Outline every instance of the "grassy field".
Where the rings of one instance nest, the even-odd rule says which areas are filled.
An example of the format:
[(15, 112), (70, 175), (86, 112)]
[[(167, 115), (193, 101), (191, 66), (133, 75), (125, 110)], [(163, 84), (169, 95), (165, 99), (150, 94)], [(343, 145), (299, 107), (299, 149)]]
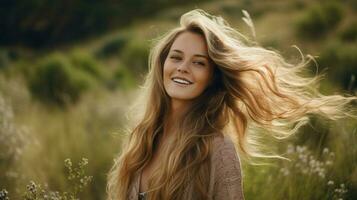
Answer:
[[(0, 48), (0, 189), (7, 189), (10, 199), (24, 199), (25, 191), (35, 187), (30, 181), (41, 185), (49, 191), (72, 191), (81, 184), (68, 180), (68, 158), (74, 163), (82, 163), (83, 176), (92, 176), (91, 180), (77, 196), (81, 199), (105, 199), (106, 174), (111, 166), (114, 158), (120, 150), (120, 139), (127, 124), (128, 106), (136, 97), (137, 90), (146, 71), (146, 61), (151, 40), (170, 28), (176, 25), (179, 16), (186, 11), (199, 7), (213, 14), (221, 15), (237, 29), (252, 38), (252, 34), (242, 19), (242, 8), (249, 12), (255, 24), (257, 42), (267, 48), (274, 49), (282, 54), (291, 62), (299, 62), (299, 52), (291, 46), (296, 44), (305, 55), (310, 54), (316, 57), (319, 64), (318, 71), (326, 70), (326, 77), (321, 83), (320, 89), (324, 94), (345, 93), (356, 95), (357, 57), (356, 3), (349, 1), (340, 2), (334, 1), (281, 0), (271, 1), (210, 1), (201, 5), (194, 4), (162, 10), (152, 18), (136, 21), (122, 29), (114, 30), (104, 35), (50, 49), (38, 50), (16, 47)], [(244, 192), (247, 200), (260, 199), (357, 199), (357, 121), (352, 119), (347, 119), (331, 122), (317, 116), (312, 116), (310, 123), (300, 129), (299, 134), (287, 140), (279, 141), (263, 137), (264, 144), (292, 161), (268, 160), (266, 165), (249, 165), (243, 160), (244, 184)], [(311, 74), (316, 73), (316, 67), (311, 64)], [(337, 22), (331, 19), (330, 14), (340, 19)], [(82, 158), (88, 159), (88, 164), (83, 162)], [(4, 193), (0, 191), (0, 200)]]

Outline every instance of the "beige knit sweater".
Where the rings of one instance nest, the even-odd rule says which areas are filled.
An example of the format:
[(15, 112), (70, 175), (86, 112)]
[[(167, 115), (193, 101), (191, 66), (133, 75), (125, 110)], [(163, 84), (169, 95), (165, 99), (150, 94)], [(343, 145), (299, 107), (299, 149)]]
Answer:
[[(233, 143), (229, 136), (217, 136), (213, 141), (213, 152), (211, 158), (211, 165), (209, 189), (209, 200), (244, 200), (242, 178), (242, 173), (240, 160)], [(129, 189), (129, 200), (138, 200), (139, 196), (139, 190), (141, 171), (136, 173), (134, 180), (131, 185)], [(194, 193), (192, 189), (188, 189), (185, 195), (186, 196), (185, 200), (195, 200)]]

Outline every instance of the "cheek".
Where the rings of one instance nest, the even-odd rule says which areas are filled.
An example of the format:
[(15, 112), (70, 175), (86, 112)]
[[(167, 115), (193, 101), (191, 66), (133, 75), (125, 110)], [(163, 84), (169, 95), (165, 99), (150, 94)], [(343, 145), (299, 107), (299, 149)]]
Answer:
[(171, 81), (171, 77), (170, 79), (172, 72), (173, 74), (173, 68), (172, 64), (169, 64), (171, 63), (165, 61), (163, 68), (163, 77), (164, 85), (165, 89), (170, 83)]
[(165, 75), (169, 75), (172, 71), (173, 67), (171, 62), (170, 64), (170, 62), (166, 60), (164, 63), (163, 70), (164, 77)]
[(200, 83), (200, 87), (205, 88), (209, 85), (212, 80), (212, 76), (213, 77), (210, 71), (206, 71), (204, 72), (200, 72), (202, 73), (198, 74), (197, 79)]
[(165, 80), (167, 78), (169, 74), (169, 68), (166, 62), (166, 60), (163, 67), (163, 75)]

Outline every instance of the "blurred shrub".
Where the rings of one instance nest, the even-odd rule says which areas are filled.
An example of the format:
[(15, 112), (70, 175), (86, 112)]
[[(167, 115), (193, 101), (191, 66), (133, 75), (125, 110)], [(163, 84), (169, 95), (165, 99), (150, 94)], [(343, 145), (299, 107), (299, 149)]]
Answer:
[(357, 22), (354, 22), (352, 23), (341, 32), (340, 37), (343, 41), (356, 41), (357, 37)]
[(344, 0), (344, 4), (349, 7), (353, 9), (355, 11), (357, 11), (357, 1), (355, 0)]
[(325, 34), (331, 29), (335, 28), (342, 19), (343, 17), (343, 9), (341, 4), (335, 1), (329, 1), (322, 4), (318, 4), (311, 7), (307, 9), (303, 15), (297, 20), (297, 31), (300, 37), (319, 38), (317, 37), (322, 36)]
[(123, 35), (119, 35), (104, 43), (102, 47), (99, 48), (99, 50), (97, 50), (95, 54), (97, 57), (104, 58), (111, 56), (119, 56), (123, 48), (126, 44), (128, 40), (129, 39), (125, 36)]
[(297, 0), (293, 2), (292, 1), (292, 6), (296, 8), (297, 9), (304, 9), (306, 5), (306, 2), (303, 0)]
[(0, 51), (0, 70), (6, 68), (8, 66), (9, 62), (8, 52), (4, 49), (1, 48)]
[(41, 61), (32, 74), (29, 81), (29, 85), (31, 93), (37, 98), (45, 102), (49, 103), (53, 103), (60, 106), (64, 106), (70, 103), (74, 103), (78, 101), (82, 93), (94, 85), (94, 81), (92, 77), (87, 73), (73, 66), (66, 57), (60, 54), (53, 54)]
[(104, 70), (101, 66), (90, 54), (78, 50), (73, 52), (72, 52), (69, 57), (70, 57), (71, 64), (76, 68), (81, 70), (82, 71), (86, 72), (94, 77), (99, 80), (104, 80), (106, 75)]
[(125, 66), (120, 65), (115, 71), (114, 71), (112, 79), (108, 85), (110, 89), (114, 89), (118, 88), (125, 89), (129, 89), (136, 85), (136, 82), (132, 72)]
[(0, 46), (0, 70), (4, 69), (8, 67), (12, 61), (14, 61), (18, 60), (20, 56), (18, 52), (12, 49), (8, 48), (1, 48)]
[(351, 84), (351, 79), (354, 74), (355, 78), (357, 75), (357, 47), (356, 43), (343, 43), (336, 41), (330, 43), (326, 45), (321, 54), (320, 58), (317, 58), (322, 68), (328, 67), (328, 78), (336, 82), (345, 89), (357, 89), (357, 82)]
[(124, 48), (120, 57), (125, 66), (128, 66), (128, 69), (133, 72), (133, 74), (137, 75), (138, 77), (142, 74), (146, 72), (148, 68), (148, 64), (149, 48), (148, 42), (142, 40), (136, 39), (132, 39)]

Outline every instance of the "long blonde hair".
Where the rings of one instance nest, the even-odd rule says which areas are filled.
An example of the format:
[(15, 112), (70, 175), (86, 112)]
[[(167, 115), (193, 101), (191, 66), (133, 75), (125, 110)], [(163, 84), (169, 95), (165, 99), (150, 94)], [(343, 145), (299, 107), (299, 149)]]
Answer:
[(240, 33), (229, 26), (227, 22), (220, 17), (213, 16), (201, 10), (193, 10), (181, 16), (180, 26), (172, 30), (157, 40), (150, 53), (149, 60), (149, 70), (143, 88), (143, 93), (146, 98), (142, 117), (124, 141), (121, 152), (109, 174), (107, 191), (109, 200), (123, 200), (128, 198), (128, 189), (136, 172), (142, 169), (152, 158), (156, 140), (163, 129), (162, 125), (170, 105), (170, 99), (166, 93), (163, 84), (163, 65), (172, 44), (177, 36), (184, 31), (194, 32), (203, 36), (207, 44), (209, 57), (215, 64), (214, 83), (209, 86), (200, 97), (196, 99), (192, 107), (182, 120), (175, 136), (175, 146), (170, 147), (163, 157), (164, 162), (160, 167), (160, 173), (154, 173), (149, 182), (149, 188), (148, 199), (163, 199), (167, 200), (182, 199), (187, 186), (192, 183), (197, 199), (206, 199), (208, 187), (209, 167), (209, 158), (211, 153), (213, 136), (220, 135), (230, 130), (239, 151), (246, 157), (264, 157), (264, 154), (257, 153), (254, 138), (250, 138), (247, 132), (247, 127), (253, 126), (261, 128), (276, 138), (285, 138), (296, 132), (298, 128), (308, 122), (308, 114), (318, 114), (334, 121), (349, 114), (348, 104), (357, 97), (346, 97), (339, 95), (325, 96), (318, 92), (316, 88), (321, 76), (306, 77), (307, 65), (311, 60), (305, 60), (303, 55), (302, 63), (290, 64), (278, 53), (264, 48), (250, 42)]

